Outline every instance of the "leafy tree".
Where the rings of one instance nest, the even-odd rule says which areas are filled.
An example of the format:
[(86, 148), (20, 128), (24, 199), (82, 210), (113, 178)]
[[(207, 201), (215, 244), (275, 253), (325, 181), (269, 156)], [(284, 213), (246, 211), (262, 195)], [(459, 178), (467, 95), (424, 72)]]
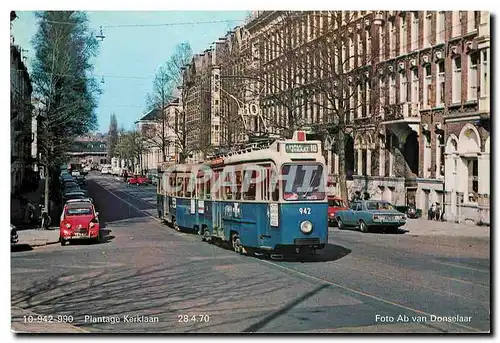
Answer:
[(44, 120), (39, 131), (38, 144), (41, 154), (41, 164), (46, 168), (45, 199), (45, 205), (48, 210), (50, 181), (61, 164), (67, 160), (66, 153), (75, 137), (95, 128), (97, 123), (96, 116), (94, 110), (97, 104), (97, 97), (99, 93), (98, 82), (91, 76), (92, 66), (90, 62), (97, 53), (98, 46), (97, 41), (88, 28), (86, 14), (82, 12), (70, 11), (46, 11), (35, 13), (38, 20), (38, 30), (32, 41), (35, 51), (35, 57), (33, 65), (32, 78), (35, 96), (41, 101)]

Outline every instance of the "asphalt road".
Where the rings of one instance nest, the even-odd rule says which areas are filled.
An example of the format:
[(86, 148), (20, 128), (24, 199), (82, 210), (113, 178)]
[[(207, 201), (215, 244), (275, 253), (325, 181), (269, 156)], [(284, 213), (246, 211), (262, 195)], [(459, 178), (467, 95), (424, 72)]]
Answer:
[[(354, 231), (331, 231), (328, 247), (315, 257), (304, 261), (273, 261), (238, 255), (230, 250), (203, 242), (198, 235), (177, 232), (156, 220), (155, 186), (131, 187), (109, 176), (90, 175), (87, 189), (96, 202), (106, 238), (102, 244), (74, 244), (67, 246), (53, 245), (11, 255), (12, 290), (11, 301), (13, 308), (49, 317), (45, 331), (66, 330), (62, 323), (53, 323), (65, 315), (74, 317), (71, 325), (80, 331), (120, 333), (168, 332), (173, 333), (294, 332), (360, 332), (364, 333), (405, 332), (423, 333), (486, 332), (490, 330), (490, 239), (440, 236), (417, 237), (400, 234), (364, 234)], [(13, 326), (24, 324), (24, 330), (30, 331), (30, 324), (20, 315), (13, 317)], [(136, 316), (157, 317), (157, 322), (129, 322)], [(461, 321), (443, 322), (443, 317), (460, 316)], [(106, 320), (108, 323), (96, 323), (92, 320)]]

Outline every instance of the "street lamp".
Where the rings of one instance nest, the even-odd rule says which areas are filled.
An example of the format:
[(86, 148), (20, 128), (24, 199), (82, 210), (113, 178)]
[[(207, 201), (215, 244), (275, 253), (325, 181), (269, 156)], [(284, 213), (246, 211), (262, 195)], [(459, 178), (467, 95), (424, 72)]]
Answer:
[(100, 32), (97, 36), (96, 34), (96, 39), (101, 42), (105, 39), (105, 35), (104, 37), (102, 26), (100, 26)]

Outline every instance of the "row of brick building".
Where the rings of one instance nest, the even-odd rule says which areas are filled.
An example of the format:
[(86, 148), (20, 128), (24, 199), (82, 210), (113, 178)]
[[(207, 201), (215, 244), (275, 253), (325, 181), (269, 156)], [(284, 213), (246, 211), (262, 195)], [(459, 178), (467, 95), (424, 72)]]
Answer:
[[(35, 171), (37, 171), (37, 143), (36, 139), (37, 133), (37, 126), (39, 119), (37, 109), (39, 104), (35, 101), (32, 101), (32, 93), (33, 89), (30, 76), (25, 65), (24, 50), (20, 46), (15, 43), (15, 38), (11, 34), (10, 51), (10, 100), (11, 108), (10, 112), (11, 130), (11, 194), (20, 192), (29, 182)], [(11, 25), (17, 16), (13, 10), (10, 17)]]
[(345, 173), (350, 191), (368, 192), (372, 198), (388, 200), (398, 205), (414, 203), (426, 213), (432, 202), (444, 204), (447, 220), (489, 223), (490, 172), (490, 14), (482, 11), (316, 11), (304, 12), (264, 11), (253, 12), (246, 22), (215, 41), (210, 48), (195, 56), (184, 70), (181, 101), (177, 105), (187, 121), (187, 138), (192, 160), (200, 160), (215, 149), (228, 149), (245, 140), (252, 134), (263, 131), (284, 136), (290, 135), (290, 129), (307, 128), (320, 139), (334, 138), (341, 126), (347, 136), (345, 150), (346, 170), (339, 170), (339, 144), (325, 145), (330, 177), (335, 185), (339, 174)]

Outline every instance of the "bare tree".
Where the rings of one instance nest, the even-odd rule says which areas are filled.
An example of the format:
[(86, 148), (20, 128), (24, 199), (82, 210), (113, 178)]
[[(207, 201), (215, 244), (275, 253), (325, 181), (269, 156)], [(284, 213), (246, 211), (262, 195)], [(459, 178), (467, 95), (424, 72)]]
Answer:
[(146, 101), (150, 109), (158, 112), (154, 119), (157, 124), (155, 128), (145, 133), (145, 137), (149, 146), (161, 148), (163, 160), (166, 161), (167, 151), (167, 147), (171, 144), (170, 137), (166, 133), (173, 130), (174, 132), (178, 129), (178, 125), (170, 120), (165, 113), (166, 106), (175, 99), (179, 97), (178, 87), (182, 84), (182, 70), (185, 64), (187, 64), (192, 57), (192, 50), (189, 43), (184, 42), (177, 45), (174, 52), (169, 58), (165, 64), (158, 69), (153, 84), (153, 91), (146, 96)]

